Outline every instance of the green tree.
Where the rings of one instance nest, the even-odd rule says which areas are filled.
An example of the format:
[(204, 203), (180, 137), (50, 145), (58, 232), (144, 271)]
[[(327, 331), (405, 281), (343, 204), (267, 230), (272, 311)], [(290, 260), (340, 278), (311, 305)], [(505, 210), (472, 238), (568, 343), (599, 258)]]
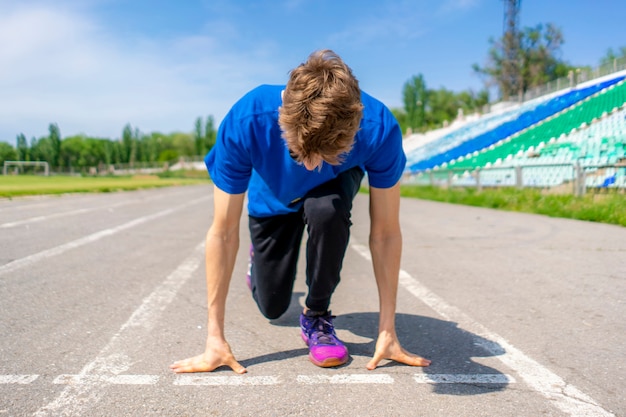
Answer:
[(107, 165), (106, 152), (106, 144), (110, 142), (110, 140), (101, 138), (85, 137), (83, 143), (84, 145), (82, 150), (80, 159), (81, 163), (81, 168), (98, 167), (103, 170), (106, 163)]
[(85, 164), (81, 160), (81, 156), (83, 152), (84, 148), (84, 138), (81, 136), (72, 136), (64, 139), (61, 144), (61, 155), (62, 165), (70, 169), (70, 170), (79, 169)]
[(114, 164), (114, 145), (115, 147), (114, 142), (107, 140), (106, 140), (103, 145), (104, 149), (103, 148), (104, 156), (104, 162), (106, 165), (110, 165)]
[(178, 159), (179, 155), (178, 151), (175, 150), (173, 140), (171, 135), (166, 135), (159, 132), (152, 132), (151, 137), (156, 141), (157, 145), (158, 155), (157, 160), (160, 162), (174, 162)]
[(122, 155), (122, 162), (127, 163), (129, 162), (132, 145), (132, 128), (130, 124), (126, 124), (123, 129), (122, 134), (122, 146), (123, 150)]
[(428, 99), (429, 105), (428, 110), (427, 121), (428, 125), (432, 127), (441, 125), (445, 122), (450, 122), (454, 120), (461, 105), (457, 101), (457, 97), (454, 92), (443, 88), (436, 90), (428, 90)]
[(158, 160), (162, 162), (176, 163), (180, 157), (191, 157), (195, 156), (196, 148), (194, 138), (194, 134), (190, 133), (175, 132), (175, 133), (160, 136), (160, 148)]
[(18, 136), (17, 134), (16, 143), (17, 159), (23, 161), (30, 161), (30, 156), (29, 147), (25, 135), (21, 132)]
[(424, 126), (426, 118), (426, 108), (428, 104), (428, 94), (423, 75), (421, 74), (413, 77), (404, 84), (403, 91), (403, 102), (407, 117), (407, 125), (414, 131), (418, 131)]
[(159, 158), (159, 162), (163, 162), (174, 163), (178, 160), (179, 156), (179, 154), (176, 150), (170, 149), (165, 149), (160, 153)]
[(158, 157), (158, 144), (153, 135), (142, 135), (139, 141), (139, 146), (141, 158), (140, 161), (148, 163), (153, 163), (157, 161)]
[(471, 90), (462, 91), (458, 93), (442, 88), (435, 90), (426, 89), (426, 84), (422, 74), (413, 77), (405, 83), (403, 89), (404, 109), (391, 109), (403, 132), (407, 131), (409, 127), (415, 132), (440, 127), (447, 122), (452, 122), (457, 117), (460, 109), (467, 114), (477, 111), (481, 112), (483, 107), (489, 103), (489, 93), (486, 88), (476, 93)]
[(194, 130), (194, 141), (195, 145), (196, 155), (203, 155), (206, 151), (204, 144), (204, 140), (203, 123), (202, 117), (198, 117), (195, 121)]
[(121, 164), (126, 163), (126, 160), (124, 154), (124, 146), (123, 142), (119, 141), (115, 141), (111, 143), (113, 144), (112, 148), (113, 164)]
[(35, 156), (34, 155), (34, 148), (35, 148), (37, 144), (37, 140), (35, 137), (31, 137), (31, 139), (29, 149), (29, 153), (31, 157), (31, 160), (36, 160)]
[(51, 123), (49, 126), (49, 134), (50, 158), (48, 161), (52, 167), (61, 167), (61, 135), (59, 127), (56, 123)]
[(136, 131), (133, 131), (131, 124), (126, 124), (123, 129), (122, 136), (122, 143), (123, 147), (122, 160), (123, 163), (128, 163), (132, 167), (136, 161), (137, 153), (137, 148)]
[(456, 97), (456, 101), (466, 114), (471, 112), (480, 111), (483, 107), (489, 103), (489, 94), (488, 90), (484, 89), (476, 93), (472, 90), (468, 90), (458, 93)]
[(150, 149), (151, 155), (150, 157), (153, 162), (157, 161), (162, 162), (167, 161), (167, 159), (161, 159), (161, 153), (166, 149), (171, 146), (171, 142), (166, 135), (159, 132), (153, 132), (144, 139), (148, 140), (150, 144)]
[(523, 54), (522, 59), (522, 75), (524, 86), (524, 91), (544, 84), (555, 79), (567, 76), (569, 70), (573, 68), (557, 58), (561, 45), (565, 42), (562, 33), (556, 26), (549, 24), (544, 27), (540, 24), (532, 28), (525, 28), (522, 37), (521, 49)]
[(32, 138), (31, 143), (30, 152), (31, 156), (31, 160), (36, 161), (47, 161), (52, 166), (53, 152), (50, 137), (43, 137), (38, 139)]
[(63, 166), (68, 168), (72, 171), (79, 171), (84, 172), (93, 167), (98, 167), (106, 163), (107, 159), (107, 153), (106, 149), (107, 143), (111, 142), (107, 139), (91, 138), (84, 135), (75, 135), (77, 136), (66, 137), (61, 144), (61, 154)]
[(483, 68), (474, 63), (473, 70), (483, 78), (487, 87), (497, 86), (503, 99), (516, 96), (520, 93), (537, 86), (567, 75), (569, 71), (575, 69), (559, 58), (560, 49), (564, 41), (564, 37), (560, 29), (549, 22), (547, 25), (539, 24), (534, 27), (527, 27), (518, 33), (519, 41), (517, 64), (522, 76), (521, 91), (515, 91), (512, 84), (504, 75), (503, 67), (506, 63), (503, 53), (504, 37), (496, 41), (492, 37), (489, 41), (490, 45), (487, 64)]
[(204, 154), (212, 149), (216, 141), (217, 133), (214, 122), (214, 119), (212, 115), (208, 115), (206, 120), (204, 132), (205, 136), (204, 144), (205, 148), (202, 154)]
[(194, 139), (193, 135), (188, 133), (177, 132), (172, 134), (172, 141), (174, 149), (176, 150), (179, 156), (190, 157), (195, 156), (195, 146)]
[(131, 159), (133, 163), (138, 162), (143, 160), (141, 143), (142, 141), (142, 134), (139, 128), (135, 128), (133, 134), (133, 146), (131, 149)]
[(17, 159), (17, 153), (13, 146), (8, 143), (1, 141), (0, 142), (0, 167), (3, 167), (5, 161), (12, 161)]

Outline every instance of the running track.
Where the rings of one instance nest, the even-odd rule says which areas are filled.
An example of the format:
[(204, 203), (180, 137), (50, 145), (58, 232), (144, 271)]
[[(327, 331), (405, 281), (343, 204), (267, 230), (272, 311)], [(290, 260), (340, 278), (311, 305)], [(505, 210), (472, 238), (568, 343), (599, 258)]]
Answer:
[(212, 189), (208, 185), (121, 193), (76, 195), (0, 200), (0, 416), (199, 416), (203, 415), (516, 416), (626, 416), (626, 330), (623, 319), (626, 315), (626, 228), (413, 200), (402, 200), (404, 247), (397, 316), (398, 334), (405, 348), (434, 360), (429, 368), (412, 368), (387, 362), (371, 373), (364, 368), (373, 351), (377, 316), (377, 296), (367, 248), (367, 196), (359, 195), (355, 204), (353, 233), (340, 286), (332, 304), (339, 335), (348, 343), (352, 360), (339, 369), (320, 369), (309, 363), (298, 333), (297, 318), (305, 290), (302, 272), (298, 278), (290, 311), (271, 324), (258, 313), (243, 280), (248, 242), (245, 219), (242, 223), (241, 249), (228, 301), (227, 337), (237, 357), (249, 371), (243, 377), (223, 369), (210, 374), (174, 375), (167, 368), (172, 361), (199, 353), (203, 349), (206, 319), (202, 240), (211, 221)]

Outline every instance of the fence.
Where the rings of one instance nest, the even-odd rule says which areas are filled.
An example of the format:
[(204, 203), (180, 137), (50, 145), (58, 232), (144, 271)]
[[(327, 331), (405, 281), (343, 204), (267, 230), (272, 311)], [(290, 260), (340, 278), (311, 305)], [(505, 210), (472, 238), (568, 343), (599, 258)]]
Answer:
[(471, 171), (463, 169), (441, 169), (431, 170), (417, 174), (406, 174), (403, 180), (403, 184), (427, 185), (449, 187), (461, 186), (470, 187), (476, 187), (479, 192), (482, 188), (511, 187), (521, 188), (528, 187), (550, 189), (556, 192), (569, 193), (579, 196), (583, 195), (590, 190), (615, 190), (622, 193), (626, 192), (626, 163), (594, 165), (586, 165), (579, 162), (574, 163), (544, 164), (481, 167)]
[(584, 68), (573, 71), (567, 76), (552, 81), (544, 85), (529, 89), (520, 97), (522, 101), (526, 101), (548, 94), (567, 88), (572, 88), (578, 84), (608, 75), (622, 70), (626, 70), (626, 56), (619, 59), (614, 59), (611, 63), (598, 67), (594, 69)]

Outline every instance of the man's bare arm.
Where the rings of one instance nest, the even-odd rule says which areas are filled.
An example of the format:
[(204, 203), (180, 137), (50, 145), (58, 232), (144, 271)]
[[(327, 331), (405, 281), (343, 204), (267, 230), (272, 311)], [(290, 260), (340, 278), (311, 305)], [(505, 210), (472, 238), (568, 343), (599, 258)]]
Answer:
[(370, 236), (369, 243), (372, 256), (373, 266), (378, 289), (380, 306), (379, 333), (374, 356), (367, 365), (367, 369), (374, 370), (382, 359), (389, 359), (409, 365), (416, 366), (428, 366), (430, 361), (406, 351), (401, 346), (397, 338), (395, 327), (396, 302), (402, 247), (402, 237), (399, 220), (400, 196), (400, 187), (399, 183), (389, 189), (370, 187)]
[(206, 273), (208, 308), (207, 340), (205, 350), (203, 354), (176, 362), (169, 367), (176, 373), (191, 372), (209, 372), (221, 366), (228, 366), (238, 373), (245, 373), (246, 369), (237, 362), (224, 336), (224, 328), (226, 299), (239, 245), (239, 227), (244, 201), (244, 194), (231, 195), (224, 192), (214, 186), (214, 219), (206, 237)]

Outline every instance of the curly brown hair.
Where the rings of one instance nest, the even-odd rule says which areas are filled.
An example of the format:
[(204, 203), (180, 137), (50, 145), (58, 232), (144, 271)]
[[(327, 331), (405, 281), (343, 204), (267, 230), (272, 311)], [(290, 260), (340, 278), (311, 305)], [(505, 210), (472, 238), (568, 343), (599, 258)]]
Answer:
[(289, 80), (283, 94), (283, 102), (279, 112), (279, 125), (291, 155), (299, 162), (312, 161), (320, 158), (332, 165), (340, 164), (344, 155), (351, 150), (362, 116), (361, 94), (358, 82), (351, 70), (336, 53), (330, 50), (321, 50), (312, 53), (306, 62), (291, 71)]

